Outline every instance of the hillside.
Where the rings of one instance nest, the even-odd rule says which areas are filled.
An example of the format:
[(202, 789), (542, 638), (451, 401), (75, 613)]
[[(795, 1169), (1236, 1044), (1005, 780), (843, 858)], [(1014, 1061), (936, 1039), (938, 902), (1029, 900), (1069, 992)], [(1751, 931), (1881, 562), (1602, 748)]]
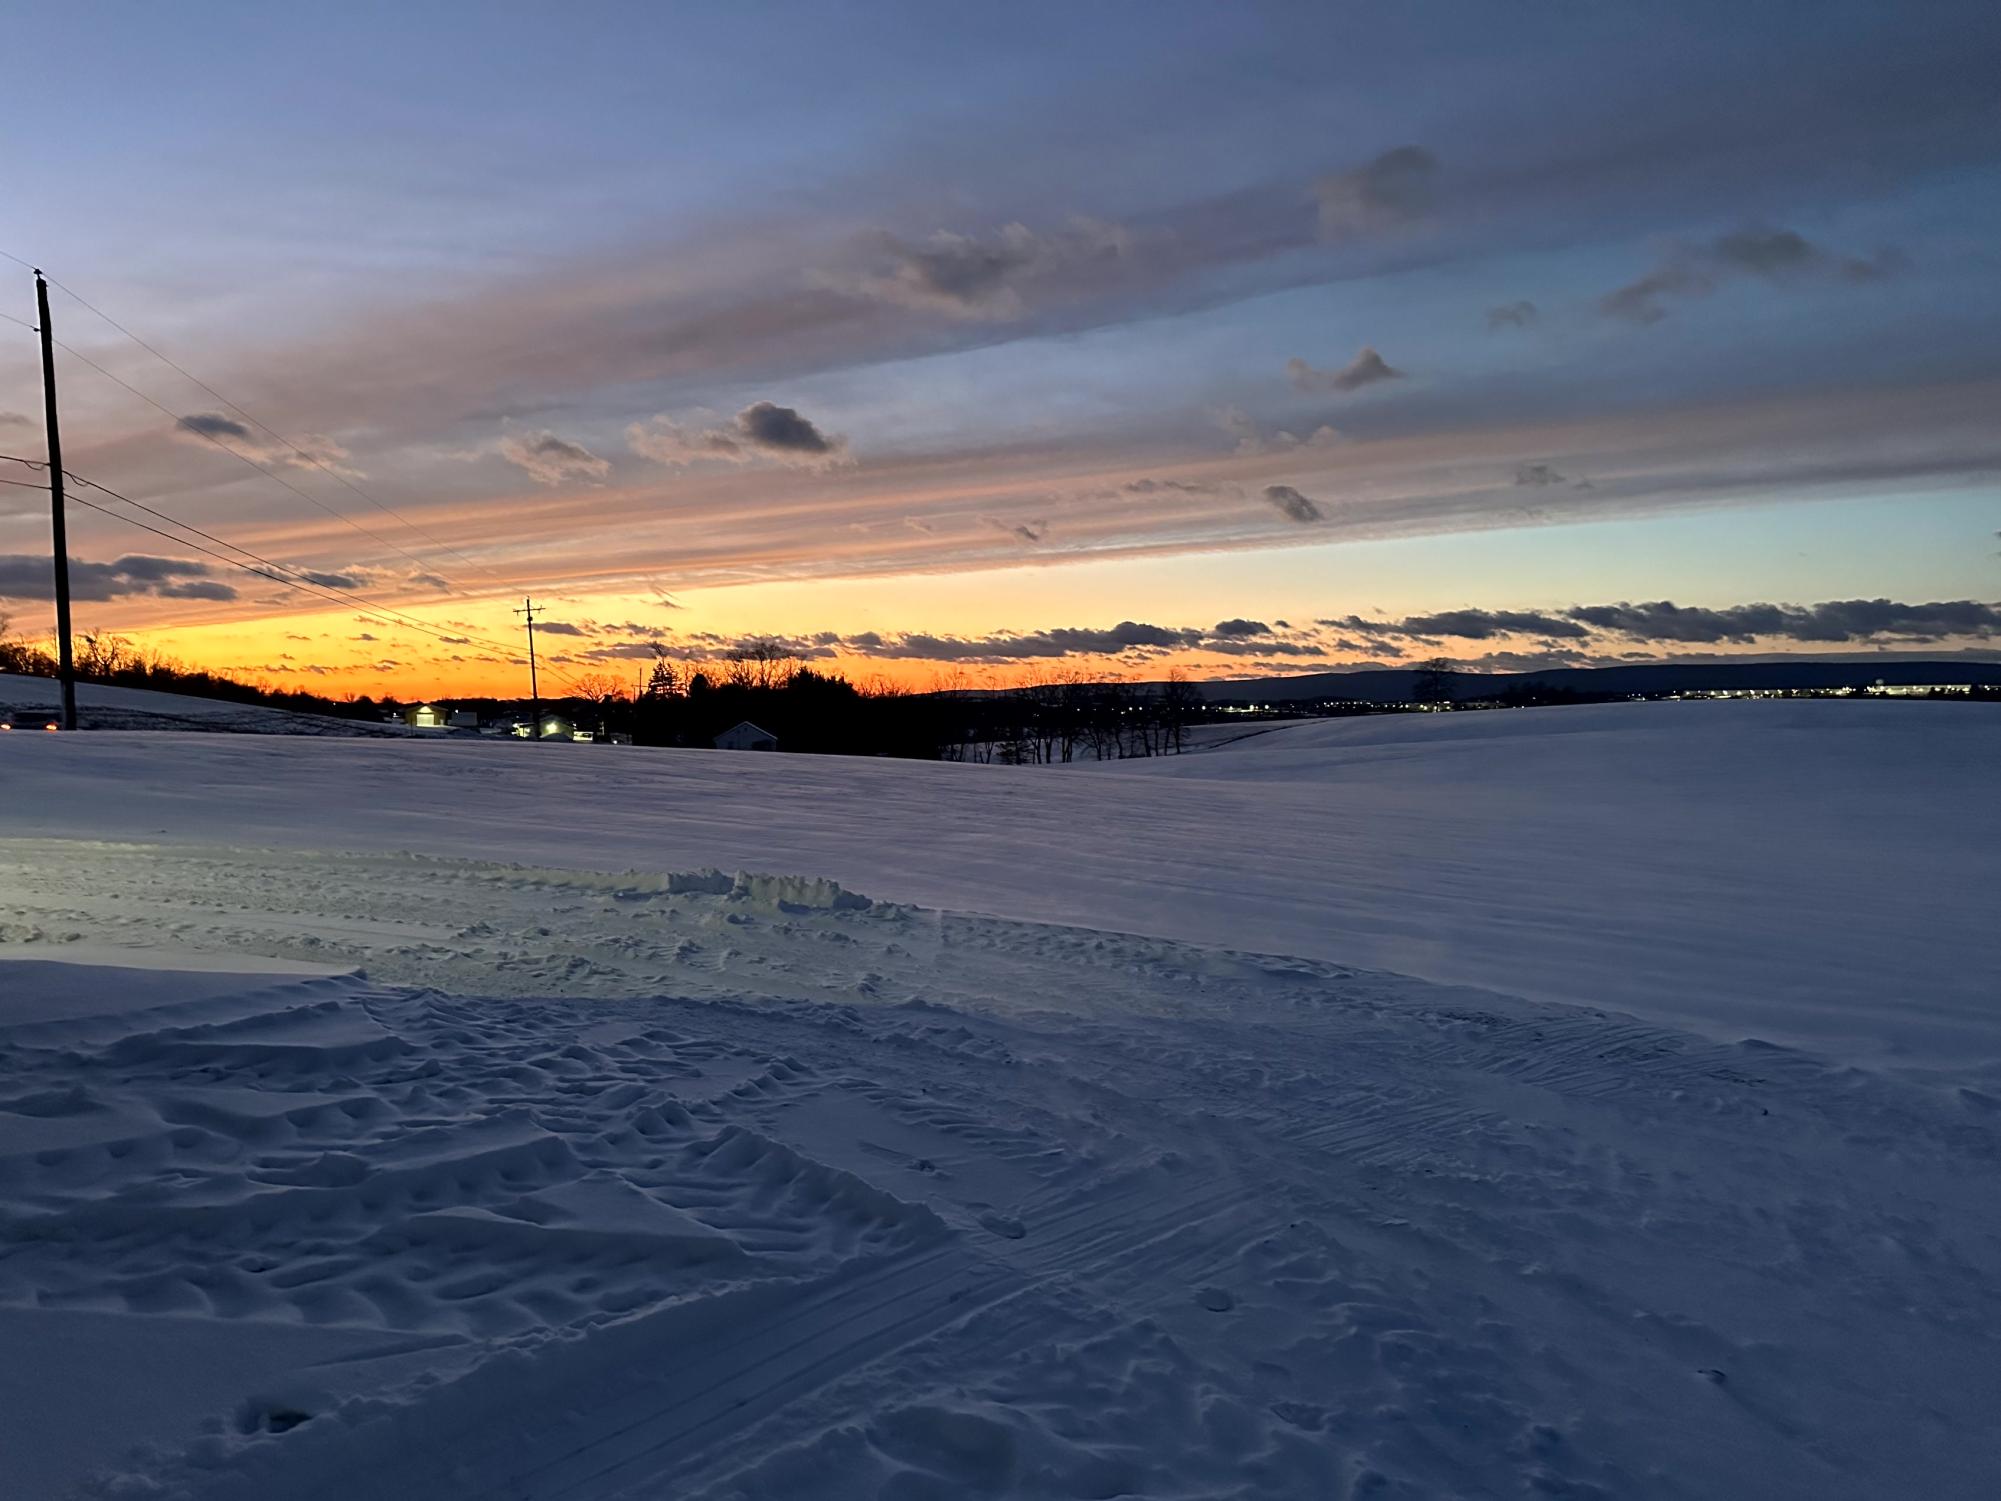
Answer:
[[(408, 733), (400, 726), (290, 711), (281, 708), (94, 683), (77, 684), (79, 728), (89, 730), (194, 730), (210, 732), (345, 737), (397, 737)], [(16, 729), (38, 729), (53, 720), (60, 706), (60, 687), (54, 679), (0, 674), (0, 722), (12, 723)]]
[[(1740, 663), (1658, 663), (1586, 668), (1559, 668), (1523, 673), (1459, 673), (1452, 680), (1455, 699), (1494, 698), (1512, 690), (1542, 688), (1613, 697), (1713, 690), (1822, 690), (1885, 685), (2001, 684), (2001, 661), (1967, 658), (1936, 660), (1887, 653), (1852, 660), (1793, 659)], [(1374, 703), (1407, 703), (1413, 698), (1416, 673), (1410, 669), (1371, 670), (1208, 681), (1197, 684), (1207, 701), (1219, 703), (1283, 703), (1334, 700)]]

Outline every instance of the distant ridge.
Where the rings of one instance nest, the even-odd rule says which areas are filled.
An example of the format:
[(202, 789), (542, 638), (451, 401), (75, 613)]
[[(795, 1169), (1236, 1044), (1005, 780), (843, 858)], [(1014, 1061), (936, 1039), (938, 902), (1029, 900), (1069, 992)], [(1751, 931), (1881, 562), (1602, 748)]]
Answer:
[[(1898, 686), (2001, 685), (2001, 661), (1966, 659), (1926, 659), (1888, 656), (1840, 662), (1821, 659), (1732, 663), (1660, 663), (1581, 668), (1559, 668), (1508, 674), (1457, 673), (1452, 679), (1455, 700), (1492, 698), (1515, 689), (1560, 689), (1588, 695), (1620, 696), (1709, 690), (1836, 689), (1884, 684)], [(1417, 673), (1412, 669), (1373, 669), (1250, 679), (1204, 681), (1196, 684), (1206, 701), (1220, 703), (1264, 703), (1342, 700), (1375, 703), (1410, 702)]]

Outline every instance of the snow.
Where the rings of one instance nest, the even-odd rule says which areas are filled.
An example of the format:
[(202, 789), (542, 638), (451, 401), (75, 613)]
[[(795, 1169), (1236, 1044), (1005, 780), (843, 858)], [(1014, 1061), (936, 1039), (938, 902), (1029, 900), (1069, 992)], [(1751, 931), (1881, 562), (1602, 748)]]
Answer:
[[(416, 733), (402, 726), (296, 712), (268, 706), (86, 682), (75, 685), (80, 727), (87, 730), (189, 730), (290, 735), (361, 736), (402, 736)], [(60, 684), (54, 679), (0, 674), (0, 723), (12, 724), (16, 733), (41, 730), (60, 713)]]
[(2001, 1095), (1992, 922), (1996, 714), (1979, 705), (1654, 705), (1303, 723), (1158, 763), (1020, 769), (582, 748), (110, 734), (0, 741), (0, 1004), (0, 1341), (0, 1460), (14, 1495), (215, 1498), (711, 1498), (1199, 1496), (1987, 1497), (2000, 1467)]
[[(582, 869), (766, 871), (831, 879), (872, 897), (1043, 922), (1066, 923), (1361, 965), (1547, 999), (1608, 1006), (1735, 1040), (1754, 1035), (1872, 1063), (2001, 1060), (2001, 925), (1991, 920), (2001, 811), (1990, 784), (2001, 755), (2001, 705), (1800, 701), (1665, 703), (1315, 721), (1217, 749), (1151, 761), (1022, 768), (595, 746), (126, 735), (4, 737), (5, 834), (100, 840), (417, 852)], [(224, 872), (215, 900), (243, 900)], [(63, 864), (93, 860), (66, 844)]]

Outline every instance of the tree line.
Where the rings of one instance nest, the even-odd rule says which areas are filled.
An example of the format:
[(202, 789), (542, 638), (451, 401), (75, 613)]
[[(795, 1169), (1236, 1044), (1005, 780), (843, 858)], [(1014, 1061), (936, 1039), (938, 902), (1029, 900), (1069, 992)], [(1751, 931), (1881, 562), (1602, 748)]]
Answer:
[(596, 731), (631, 734), (636, 744), (708, 746), (724, 731), (746, 720), (776, 736), (784, 750), (1027, 765), (1179, 753), (1203, 701), (1194, 684), (1178, 671), (1152, 686), (1095, 680), (1083, 673), (1033, 674), (1027, 682), (1007, 688), (970, 687), (960, 674), (949, 674), (925, 691), (876, 677), (859, 684), (792, 658), (775, 644), (752, 643), (715, 662), (681, 663), (658, 657), (643, 687), (633, 691), (604, 673), (575, 678), (578, 724)]

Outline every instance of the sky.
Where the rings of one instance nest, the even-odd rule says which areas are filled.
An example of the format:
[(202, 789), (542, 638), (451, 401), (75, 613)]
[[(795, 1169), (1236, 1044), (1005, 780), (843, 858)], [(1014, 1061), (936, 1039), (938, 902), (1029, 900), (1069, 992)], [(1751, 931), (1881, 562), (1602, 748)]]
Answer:
[[(123, 632), (191, 662), (294, 687), (403, 696), (525, 692), (519, 604), (537, 600), (539, 656), (558, 681), (716, 657), (763, 637), (822, 668), (907, 682), (1014, 681), (1039, 673), (1250, 675), (1448, 657), (1475, 670), (1778, 651), (2001, 653), (2001, 18), (1993, 4), (1213, 4), (901, 4), (37, 7), (43, 69), (15, 69), (0, 100), (0, 251), (51, 274), (66, 469), (79, 478), (70, 524), (79, 628)], [(50, 630), (47, 502), (25, 464), (1, 463), (0, 606), (18, 635)], [(33, 281), (15, 260), (0, 269), (0, 454), (44, 455)]]

